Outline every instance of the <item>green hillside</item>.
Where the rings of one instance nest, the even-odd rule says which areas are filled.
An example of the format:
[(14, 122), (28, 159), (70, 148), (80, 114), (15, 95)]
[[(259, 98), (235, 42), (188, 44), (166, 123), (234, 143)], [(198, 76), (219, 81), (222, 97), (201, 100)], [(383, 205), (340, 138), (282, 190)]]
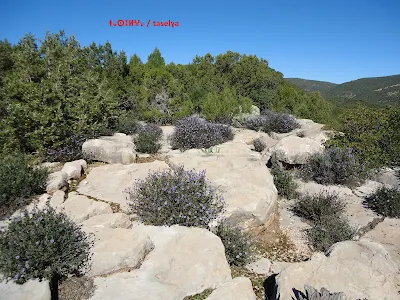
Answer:
[(284, 78), (288, 81), (300, 88), (308, 92), (320, 92), (321, 94), (337, 86), (337, 84), (329, 82), (313, 80), (302, 79), (298, 78)]

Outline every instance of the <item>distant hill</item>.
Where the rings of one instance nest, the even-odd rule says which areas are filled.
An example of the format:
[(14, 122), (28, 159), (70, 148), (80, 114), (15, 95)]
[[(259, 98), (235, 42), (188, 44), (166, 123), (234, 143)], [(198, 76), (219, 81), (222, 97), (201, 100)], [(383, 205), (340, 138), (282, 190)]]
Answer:
[(400, 75), (394, 75), (392, 76), (380, 77), (364, 78), (340, 84), (310, 80), (291, 78), (285, 79), (290, 82), (307, 91), (312, 92), (316, 91), (320, 92), (323, 97), (333, 100), (344, 101), (352, 101), (350, 102), (362, 101), (372, 105), (386, 105), (395, 106), (400, 105)]

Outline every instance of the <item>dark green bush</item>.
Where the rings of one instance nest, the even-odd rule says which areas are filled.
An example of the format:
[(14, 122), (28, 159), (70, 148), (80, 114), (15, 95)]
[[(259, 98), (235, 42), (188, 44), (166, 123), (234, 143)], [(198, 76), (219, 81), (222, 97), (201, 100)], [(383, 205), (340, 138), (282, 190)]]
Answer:
[(328, 216), (339, 217), (343, 213), (345, 208), (345, 203), (341, 202), (337, 193), (330, 193), (326, 191), (318, 194), (311, 194), (302, 195), (298, 201), (293, 205), (293, 210), (296, 215), (304, 218), (313, 222), (318, 222)]
[(18, 155), (5, 157), (0, 163), (0, 216), (5, 216), (11, 213), (22, 205), (26, 203), (28, 197), (34, 195), (43, 193), (45, 190), (49, 173), (47, 169), (38, 169), (29, 165), (28, 158), (22, 154), (16, 154)]
[(255, 253), (255, 243), (254, 239), (249, 235), (251, 234), (245, 232), (239, 225), (235, 224), (228, 220), (223, 220), (219, 225), (217, 229), (216, 235), (220, 238), (225, 248), (225, 252), (227, 260), (230, 265), (243, 266), (253, 261)]
[(382, 187), (370, 195), (367, 196), (364, 203), (367, 207), (374, 211), (378, 214), (387, 217), (400, 218), (400, 189), (395, 187), (390, 188)]
[(343, 184), (352, 187), (358, 184), (366, 175), (364, 166), (358, 161), (351, 148), (331, 148), (325, 149), (323, 153), (316, 153), (309, 157), (308, 161), (302, 168), (302, 174), (305, 179), (311, 179), (321, 184)]
[(56, 213), (54, 209), (48, 205), (42, 210), (37, 210), (37, 208), (30, 212), (24, 210), (21, 215), (12, 220), (7, 228), (0, 231), (0, 272), (5, 278), (14, 280), (17, 283), (23, 283), (30, 279), (36, 278), (49, 280), (53, 294), (58, 282), (58, 280), (69, 274), (81, 275), (88, 269), (90, 260), (90, 250), (92, 243), (90, 237), (65, 215), (61, 213)]
[(260, 152), (261, 152), (265, 149), (267, 145), (266, 144), (261, 138), (258, 138), (253, 140), (253, 144), (255, 149), (255, 151)]
[(273, 174), (274, 183), (278, 191), (278, 194), (289, 199), (297, 198), (298, 194), (296, 190), (298, 186), (293, 177), (288, 171), (283, 169), (282, 167), (275, 165), (274, 165), (271, 170), (272, 176)]
[(127, 111), (123, 111), (119, 116), (117, 122), (116, 121), (115, 131), (117, 132), (124, 133), (128, 135), (136, 134), (140, 126), (138, 120), (137, 122), (136, 116), (134, 113)]
[(134, 137), (135, 151), (143, 153), (156, 153), (160, 150), (161, 146), (160, 142), (163, 133), (161, 128), (154, 124), (146, 124), (138, 129), (138, 134)]
[(161, 171), (149, 174), (147, 178), (143, 180), (137, 180), (134, 185), (129, 191), (130, 195), (130, 208), (144, 223), (158, 226), (179, 224), (184, 226), (207, 227), (210, 222), (214, 220), (223, 212), (224, 206), (223, 198), (217, 192), (210, 184), (205, 177), (205, 171), (198, 173), (195, 171), (187, 171), (181, 166), (161, 172)]
[(316, 250), (325, 252), (335, 243), (347, 240), (352, 240), (356, 233), (356, 231), (349, 223), (347, 219), (333, 215), (330, 215), (323, 218), (316, 222), (312, 225), (311, 229), (307, 230), (307, 235), (310, 245)]

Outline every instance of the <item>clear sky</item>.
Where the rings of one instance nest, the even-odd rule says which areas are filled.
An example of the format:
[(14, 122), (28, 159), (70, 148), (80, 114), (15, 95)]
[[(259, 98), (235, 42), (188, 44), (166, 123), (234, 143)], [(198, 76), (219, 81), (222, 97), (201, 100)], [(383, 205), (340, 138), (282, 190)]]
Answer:
[[(283, 73), (285, 77), (295, 77), (340, 83), (360, 78), (400, 74), (400, 0), (320, 0), (316, 1), (298, 0), (274, 1), (267, 0), (223, 1), (213, 0), (190, 1), (155, 0), (129, 1), (101, 1), (85, 0), (53, 1), (2, 0), (0, 7), (0, 39), (6, 38), (14, 44), (28, 31), (42, 40), (47, 30), (54, 33), (64, 29), (68, 35), (74, 34), (82, 46), (95, 42), (104, 44), (108, 39), (116, 51), (124, 50), (129, 56), (136, 53), (145, 61), (156, 45), (160, 50), (167, 63), (172, 62), (184, 64), (191, 62), (195, 56), (209, 53), (216, 55), (230, 50), (244, 54), (254, 54), (268, 60), (271, 67)], [(109, 26), (109, 20), (116, 22), (120, 19), (125, 20), (139, 20), (144, 23), (143, 27), (129, 27)], [(169, 21), (179, 22), (179, 26), (171, 27), (155, 27), (152, 22)], [(146, 27), (149, 19), (150, 26)]]

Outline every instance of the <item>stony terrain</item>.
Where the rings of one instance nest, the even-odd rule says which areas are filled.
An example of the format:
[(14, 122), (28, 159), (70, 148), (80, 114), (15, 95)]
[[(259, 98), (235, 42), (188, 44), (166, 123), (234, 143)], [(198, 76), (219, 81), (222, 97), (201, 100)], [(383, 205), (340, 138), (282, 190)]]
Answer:
[[(102, 163), (87, 164), (83, 159), (62, 165), (47, 164), (54, 169), (46, 193), (35, 200), (42, 207), (47, 200), (59, 211), (63, 211), (76, 222), (82, 225), (83, 231), (95, 234), (95, 245), (92, 249), (93, 257), (91, 270), (86, 276), (96, 286), (90, 296), (92, 300), (120, 299), (181, 300), (188, 296), (199, 294), (206, 290), (212, 290), (208, 297), (200, 299), (234, 300), (261, 299), (253, 283), (256, 277), (264, 279), (267, 299), (291, 300), (292, 289), (303, 290), (305, 283), (319, 289), (324, 287), (333, 292), (344, 292), (349, 299), (388, 300), (400, 299), (400, 223), (399, 219), (381, 218), (363, 206), (363, 197), (381, 185), (395, 186), (400, 184), (390, 168), (360, 187), (353, 189), (341, 186), (326, 186), (298, 180), (299, 192), (317, 193), (322, 190), (337, 191), (346, 204), (346, 214), (353, 226), (360, 230), (355, 240), (338, 243), (326, 254), (311, 251), (304, 239), (304, 230), (310, 225), (289, 210), (290, 200), (279, 197), (270, 171), (266, 165), (273, 152), (281, 152), (280, 159), (287, 164), (303, 164), (307, 155), (324, 150), (323, 142), (329, 138), (329, 132), (325, 132), (321, 125), (308, 120), (299, 120), (302, 127), (288, 134), (267, 134), (244, 129), (235, 129), (235, 136), (233, 140), (217, 146), (218, 151), (210, 153), (194, 149), (183, 152), (171, 149), (167, 140), (174, 127), (163, 127), (164, 137), (163, 146), (159, 154), (153, 156), (136, 154), (130, 137), (123, 134), (87, 141), (82, 149), (95, 155), (94, 159)], [(162, 227), (143, 225), (128, 213), (127, 192), (135, 179), (144, 179), (150, 171), (167, 169), (174, 165), (182, 165), (187, 169), (206, 170), (207, 178), (222, 191), (227, 205), (226, 216), (243, 225), (270, 246), (263, 257), (247, 267), (249, 276), (236, 276), (226, 260), (223, 244), (218, 237), (208, 230), (178, 226)], [(11, 283), (0, 283), (0, 299), (18, 299), (43, 300), (51, 299), (47, 282), (31, 281), (21, 286)], [(255, 137), (266, 141), (267, 149), (260, 153), (253, 151), (252, 141)], [(292, 260), (281, 254), (274, 255), (278, 249), (291, 252)], [(284, 242), (291, 247), (280, 248)]]

